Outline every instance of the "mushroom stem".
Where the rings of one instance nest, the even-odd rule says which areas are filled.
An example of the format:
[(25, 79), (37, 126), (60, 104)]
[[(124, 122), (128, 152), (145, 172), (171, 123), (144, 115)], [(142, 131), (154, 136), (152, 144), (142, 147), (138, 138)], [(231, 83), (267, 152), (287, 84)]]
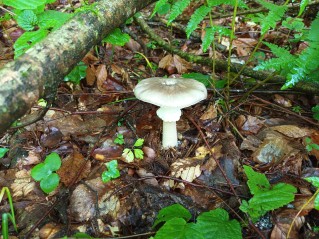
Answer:
[(176, 121), (167, 122), (163, 121), (163, 134), (162, 145), (164, 149), (167, 149), (172, 147), (176, 147), (177, 145), (177, 136)]

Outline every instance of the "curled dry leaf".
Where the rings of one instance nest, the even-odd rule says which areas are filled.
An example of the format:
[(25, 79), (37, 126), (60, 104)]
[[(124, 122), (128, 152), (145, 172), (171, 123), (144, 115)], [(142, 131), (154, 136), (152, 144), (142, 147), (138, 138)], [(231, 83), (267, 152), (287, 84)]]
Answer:
[(292, 106), (291, 100), (280, 95), (276, 94), (274, 96), (274, 101), (280, 105), (284, 107), (288, 108)]
[(12, 192), (13, 192), (12, 196), (13, 198), (22, 197), (26, 197), (29, 193), (33, 191), (35, 187), (36, 186), (29, 173), (27, 170), (23, 170), (19, 171), (15, 174), (16, 178), (12, 184), (11, 187)]
[(144, 168), (139, 168), (136, 172), (139, 176), (140, 177), (150, 177), (149, 179), (145, 179), (144, 182), (151, 185), (156, 186), (158, 186), (158, 182), (155, 177), (156, 176), (152, 173), (148, 173)]
[(255, 134), (263, 127), (265, 120), (260, 120), (256, 117), (254, 117), (249, 115), (246, 120), (245, 122), (240, 129), (243, 134), (247, 135), (251, 134)]

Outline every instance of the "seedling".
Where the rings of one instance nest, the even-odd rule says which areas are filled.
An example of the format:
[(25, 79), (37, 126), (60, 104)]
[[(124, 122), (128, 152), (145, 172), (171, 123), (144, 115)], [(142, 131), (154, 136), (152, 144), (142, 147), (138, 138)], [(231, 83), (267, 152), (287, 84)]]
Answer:
[(319, 120), (319, 105), (314, 106), (316, 107), (312, 107), (313, 117), (314, 119)]
[(103, 172), (101, 176), (104, 183), (108, 182), (113, 179), (120, 177), (120, 173), (118, 169), (118, 164), (117, 160), (113, 160), (105, 164), (107, 168), (107, 170)]
[(122, 156), (127, 160), (125, 161), (129, 163), (134, 161), (134, 158), (141, 159), (143, 159), (144, 155), (144, 152), (140, 149), (143, 145), (144, 141), (145, 140), (140, 138), (138, 139), (137, 139), (132, 148), (124, 148)]
[(313, 150), (319, 150), (319, 145), (312, 142), (312, 139), (308, 137), (306, 137), (305, 140), (306, 145), (306, 149), (309, 153), (310, 152)]
[(121, 145), (125, 144), (124, 143), (124, 138), (123, 134), (118, 134), (116, 138), (114, 139), (114, 143)]
[(244, 170), (246, 175), (248, 179), (247, 183), (251, 193), (254, 195), (248, 202), (243, 199), (240, 209), (244, 212), (248, 213), (252, 220), (254, 222), (258, 221), (259, 218), (264, 215), (269, 211), (279, 208), (293, 201), (294, 199), (294, 195), (297, 191), (295, 187), (289, 184), (283, 183), (279, 183), (272, 186), (269, 182), (265, 175), (254, 171), (250, 166), (244, 166)]
[(4, 148), (0, 148), (0, 158), (3, 158), (5, 155), (9, 150), (10, 149)]
[(0, 202), (1, 202), (5, 192), (7, 196), (9, 202), (10, 208), (11, 213), (3, 213), (2, 216), (2, 233), (3, 239), (8, 239), (9, 237), (9, 232), (8, 228), (9, 220), (10, 219), (13, 225), (16, 232), (17, 232), (17, 228), (15, 220), (15, 216), (14, 211), (12, 199), (10, 191), (8, 187), (3, 187), (0, 193)]
[(40, 181), (40, 187), (45, 193), (49, 193), (55, 190), (59, 184), (60, 179), (59, 175), (54, 172), (55, 171), (56, 171), (60, 168), (61, 164), (61, 160), (59, 155), (58, 154), (54, 152), (50, 154), (45, 158), (44, 162), (37, 165), (31, 170), (31, 174), (32, 178), (36, 181)]

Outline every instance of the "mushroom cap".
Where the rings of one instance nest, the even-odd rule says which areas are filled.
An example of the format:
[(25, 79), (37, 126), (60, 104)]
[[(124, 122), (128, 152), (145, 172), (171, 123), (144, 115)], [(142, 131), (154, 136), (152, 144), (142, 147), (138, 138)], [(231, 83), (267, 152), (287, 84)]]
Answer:
[(162, 107), (175, 107), (181, 109), (192, 105), (197, 103), (202, 100), (206, 99), (207, 95), (207, 90), (205, 86), (201, 83), (193, 79), (171, 78), (167, 78), (155, 77), (142, 80), (136, 86), (134, 90), (134, 95), (140, 100), (149, 103)]

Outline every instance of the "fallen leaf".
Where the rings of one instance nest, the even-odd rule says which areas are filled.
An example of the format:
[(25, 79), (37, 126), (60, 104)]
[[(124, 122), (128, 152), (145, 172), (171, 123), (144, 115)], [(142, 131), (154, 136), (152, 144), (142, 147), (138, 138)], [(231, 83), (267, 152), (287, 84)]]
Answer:
[(23, 169), (24, 170), (19, 171), (15, 174), (16, 178), (12, 184), (11, 187), (12, 193), (13, 191), (12, 197), (15, 198), (21, 197), (25, 197), (33, 191), (36, 186), (35, 182), (33, 180), (30, 175), (30, 174), (27, 170)]
[(283, 134), (286, 136), (293, 138), (302, 138), (308, 136), (310, 136), (312, 132), (310, 129), (293, 125), (279, 125), (281, 126), (276, 126), (269, 128), (271, 129), (281, 133), (282, 134)]

